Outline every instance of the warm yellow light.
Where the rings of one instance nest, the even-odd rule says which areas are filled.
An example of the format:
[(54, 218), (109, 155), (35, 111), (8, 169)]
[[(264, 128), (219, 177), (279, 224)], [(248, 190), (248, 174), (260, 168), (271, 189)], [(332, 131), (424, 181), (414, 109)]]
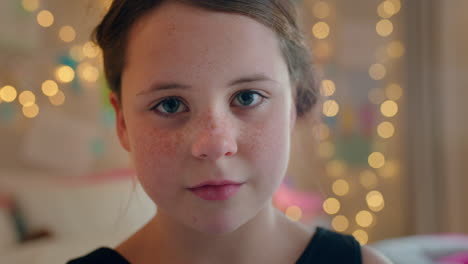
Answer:
[(383, 19), (379, 21), (376, 26), (376, 30), (379, 35), (383, 37), (386, 37), (390, 35), (393, 31), (393, 24), (390, 20), (386, 19)]
[(41, 88), (42, 88), (42, 92), (47, 96), (53, 96), (57, 94), (59, 88), (58, 87), (57, 83), (51, 80), (47, 80), (43, 82)]
[(332, 220), (331, 224), (334, 229), (335, 230), (339, 232), (344, 232), (349, 226), (349, 222), (346, 216), (340, 215), (336, 215)]
[(99, 49), (95, 44), (91, 42), (88, 42), (84, 44), (82, 50), (84, 55), (89, 58), (94, 58), (98, 56), (99, 54)]
[(365, 170), (361, 172), (359, 176), (359, 180), (362, 186), (363, 186), (368, 189), (376, 188), (378, 180), (376, 175), (373, 171), (369, 170)]
[(383, 115), (387, 117), (391, 117), (395, 116), (398, 112), (398, 107), (397, 103), (391, 100), (388, 100), (382, 103), (380, 108), (382, 115)]
[(37, 0), (22, 0), (22, 7), (27, 11), (32, 12), (36, 11), (39, 7), (39, 1)]
[(385, 88), (385, 94), (388, 99), (391, 100), (395, 101), (401, 98), (403, 93), (403, 90), (400, 85), (393, 83), (392, 83)]
[(30, 91), (25, 91), (21, 92), (18, 99), (19, 99), (20, 105), (21, 103), (24, 107), (28, 107), (31, 106), (35, 104), (35, 95)]
[(302, 215), (302, 209), (297, 206), (290, 206), (286, 209), (285, 214), (290, 220), (294, 221), (298, 221), (301, 219)]
[(313, 26), (312, 31), (314, 36), (319, 39), (323, 39), (327, 38), (330, 32), (330, 29), (328, 24), (322, 21), (320, 22), (318, 22)]
[(81, 63), (78, 67), (78, 73), (80, 77), (80, 78), (88, 82), (95, 82), (98, 80), (99, 76), (99, 70), (94, 66), (88, 63)]
[(315, 3), (313, 9), (313, 15), (320, 19), (323, 19), (329, 16), (330, 14), (330, 8), (328, 3), (322, 1), (318, 1), (320, 2)]
[(327, 41), (321, 40), (323, 41), (316, 41), (314, 45), (314, 49), (317, 59), (321, 59), (323, 60), (329, 57), (332, 53), (332, 49), (330, 45)]
[(57, 68), (55, 73), (57, 81), (64, 83), (68, 83), (73, 81), (75, 77), (75, 73), (73, 69), (72, 68), (68, 66), (62, 65)]
[(384, 65), (380, 64), (374, 64), (370, 66), (369, 70), (369, 74), (372, 79), (376, 80), (380, 80), (384, 78), (386, 74), (386, 69)]
[(326, 159), (331, 158), (335, 153), (335, 147), (333, 143), (329, 141), (323, 141), (325, 142), (321, 142), (318, 146), (318, 155), (323, 158)]
[(65, 101), (65, 96), (63, 92), (62, 91), (58, 91), (56, 95), (49, 97), (50, 103), (56, 106), (58, 106), (63, 105)]
[(363, 210), (358, 213), (357, 214), (355, 218), (357, 224), (362, 227), (367, 227), (371, 226), (374, 220), (374, 218), (372, 214), (369, 211)]
[(315, 127), (315, 131), (314, 132), (317, 138), (322, 141), (328, 139), (330, 135), (330, 130), (328, 126), (325, 124), (321, 123)]
[(341, 176), (344, 175), (347, 169), (347, 165), (342, 161), (338, 160), (333, 160), (329, 162), (328, 162), (326, 166), (326, 170), (328, 175), (331, 177), (332, 177), (336, 178)]
[(323, 208), (326, 213), (332, 215), (337, 213), (340, 209), (340, 202), (335, 198), (329, 198), (325, 200), (323, 204)]
[(74, 28), (70, 26), (64, 26), (60, 29), (59, 34), (59, 36), (62, 41), (67, 42), (72, 42), (76, 37), (76, 33)]
[(368, 206), (373, 212), (380, 211), (382, 207), (383, 209), (384, 203), (384, 199), (382, 194), (378, 191), (372, 191), (367, 194), (366, 199)]
[(383, 167), (379, 169), (379, 174), (384, 178), (394, 178), (399, 172), (399, 164), (397, 161), (391, 160), (392, 161), (387, 161)]
[(379, 152), (373, 152), (373, 153), (369, 155), (368, 160), (369, 165), (373, 168), (381, 168), (385, 163), (385, 158), (383, 154)]
[(69, 54), (74, 60), (79, 62), (83, 60), (84, 60), (85, 56), (83, 53), (83, 48), (79, 45), (74, 45), (70, 50)]
[(16, 99), (17, 95), (17, 91), (16, 90), (13, 86), (7, 85), (8, 86), (4, 86), (1, 90), (0, 88), (0, 96), (3, 101), (8, 102), (12, 102)]
[(374, 88), (369, 91), (368, 96), (369, 101), (374, 104), (381, 104), (385, 99), (384, 90), (380, 88)]
[(392, 123), (387, 121), (384, 121), (378, 125), (377, 130), (379, 136), (385, 139), (391, 138), (394, 135), (395, 129)]
[(39, 113), (39, 107), (35, 104), (34, 104), (27, 106), (23, 106), (22, 111), (25, 117), (32, 118), (36, 117)]
[(339, 111), (339, 107), (338, 103), (334, 100), (328, 100), (324, 102), (323, 107), (323, 114), (328, 117), (333, 117), (337, 115)]
[(43, 10), (39, 12), (37, 16), (37, 21), (40, 26), (45, 27), (51, 27), (54, 22), (54, 17), (52, 13), (50, 11), (46, 10)]
[(335, 92), (336, 88), (335, 83), (331, 80), (324, 80), (322, 81), (321, 92), (323, 96), (332, 96)]
[(386, 51), (389, 57), (394, 58), (398, 58), (403, 56), (405, 52), (405, 48), (403, 44), (399, 41), (392, 41), (392, 42), (388, 44)]
[[(387, 19), (393, 16), (394, 12), (394, 8), (392, 12), (391, 5), (393, 5), (391, 2), (385, 1), (381, 3), (380, 3), (377, 9), (377, 11), (378, 15), (382, 18), (386, 18)], [(390, 3), (390, 5), (389, 4), (387, 3)]]
[(401, 1), (399, 0), (387, 0), (387, 2), (391, 2), (393, 4), (394, 14), (394, 15), (398, 13), (401, 9)]
[(360, 244), (361, 245), (366, 245), (368, 242), (368, 235), (366, 231), (362, 230), (359, 229), (352, 233), (352, 234), (355, 238)]
[(349, 191), (349, 185), (347, 181), (342, 179), (339, 179), (334, 182), (332, 186), (332, 189), (335, 194), (339, 196), (345, 196)]

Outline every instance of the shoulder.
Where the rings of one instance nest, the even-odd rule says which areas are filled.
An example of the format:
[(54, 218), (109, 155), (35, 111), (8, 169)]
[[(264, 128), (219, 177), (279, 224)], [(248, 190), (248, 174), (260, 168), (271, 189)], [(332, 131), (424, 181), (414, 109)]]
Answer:
[(390, 260), (374, 249), (370, 247), (366, 246), (362, 246), (361, 248), (362, 262), (364, 264), (393, 264)]

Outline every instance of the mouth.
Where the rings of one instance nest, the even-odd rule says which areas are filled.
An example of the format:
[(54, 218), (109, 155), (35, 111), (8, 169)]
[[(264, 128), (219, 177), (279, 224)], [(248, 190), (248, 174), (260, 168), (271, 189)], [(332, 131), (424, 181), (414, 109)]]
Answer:
[(227, 200), (234, 196), (237, 193), (244, 183), (241, 183), (229, 181), (219, 181), (217, 182), (205, 182), (197, 185), (188, 189), (194, 194), (200, 198), (204, 200), (211, 201), (220, 201)]

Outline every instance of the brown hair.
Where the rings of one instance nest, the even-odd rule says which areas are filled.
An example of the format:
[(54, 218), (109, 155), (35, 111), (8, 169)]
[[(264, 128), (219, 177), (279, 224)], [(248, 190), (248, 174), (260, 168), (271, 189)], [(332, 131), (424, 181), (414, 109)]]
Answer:
[[(314, 107), (318, 100), (318, 88), (312, 67), (311, 56), (299, 28), (297, 14), (292, 0), (173, 0), (197, 7), (214, 11), (241, 14), (254, 19), (276, 32), (279, 39), (281, 51), (286, 62), (291, 80), (296, 89), (294, 98), (298, 117), (302, 117)], [(152, 9), (157, 7), (167, 0), (114, 0), (109, 10), (93, 33), (95, 41), (101, 48), (103, 52), (104, 70), (111, 90), (115, 92), (120, 100), (121, 77), (125, 64), (127, 37), (132, 26), (136, 21)]]

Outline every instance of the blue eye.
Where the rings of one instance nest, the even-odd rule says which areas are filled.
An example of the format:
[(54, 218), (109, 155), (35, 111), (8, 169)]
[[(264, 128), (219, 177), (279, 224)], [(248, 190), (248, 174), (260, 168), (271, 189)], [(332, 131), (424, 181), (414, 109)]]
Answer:
[(242, 91), (236, 95), (235, 100), (239, 102), (241, 106), (251, 106), (259, 104), (265, 97), (258, 93), (259, 92), (247, 91)]
[[(178, 113), (183, 111), (184, 104), (181, 100), (176, 97), (170, 97), (163, 100), (150, 110), (156, 110), (161, 114), (165, 116)], [(183, 105), (182, 109), (181, 106), (181, 105)], [(181, 109), (183, 110), (179, 111)]]

